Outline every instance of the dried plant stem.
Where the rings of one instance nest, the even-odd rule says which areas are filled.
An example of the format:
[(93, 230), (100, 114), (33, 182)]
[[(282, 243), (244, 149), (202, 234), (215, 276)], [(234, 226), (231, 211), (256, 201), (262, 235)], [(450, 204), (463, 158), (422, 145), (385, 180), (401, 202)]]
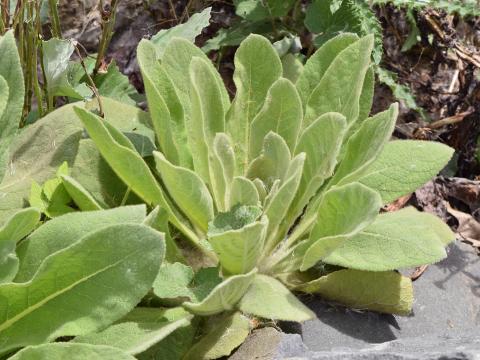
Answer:
[(113, 0), (111, 1), (109, 9), (105, 9), (105, 7), (102, 0), (99, 3), (99, 9), (101, 13), (102, 23), (102, 35), (99, 46), (95, 67), (93, 73), (95, 75), (97, 74), (101, 66), (110, 42), (113, 35), (114, 28), (116, 15), (116, 11), (120, 0)]
[(59, 17), (57, 4), (57, 0), (48, 0), (49, 2), (50, 14), (52, 26), (52, 35), (57, 38), (61, 39), (62, 37), (60, 22)]

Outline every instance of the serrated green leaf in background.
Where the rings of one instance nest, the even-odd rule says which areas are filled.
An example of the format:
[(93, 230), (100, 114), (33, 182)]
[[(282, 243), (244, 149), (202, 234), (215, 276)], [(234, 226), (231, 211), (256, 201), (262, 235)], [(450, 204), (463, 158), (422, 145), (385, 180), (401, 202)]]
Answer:
[(125, 224), (110, 226), (89, 234), (73, 245), (46, 258), (31, 280), (24, 283), (13, 283), (0, 285), (0, 340), (3, 344), (1, 352), (3, 354), (21, 347), (51, 341), (58, 337), (81, 335), (100, 330), (132, 310), (151, 287), (164, 256), (164, 243), (162, 234), (142, 225)]
[(157, 51), (157, 55), (160, 60), (163, 56), (164, 50), (170, 40), (176, 37), (185, 39), (191, 42), (194, 42), (196, 37), (200, 34), (205, 27), (209, 26), (211, 14), (211, 7), (208, 7), (201, 12), (194, 14), (184, 23), (165, 30), (161, 30), (150, 39), (155, 45)]
[(327, 300), (339, 302), (353, 308), (363, 310), (369, 310), (393, 314), (406, 315), (410, 314), (412, 308), (413, 298), (413, 292), (412, 283), (410, 279), (396, 272), (391, 271), (385, 272), (371, 272), (346, 269), (344, 270), (336, 271), (299, 287), (298, 290), (308, 293), (319, 295)]
[(238, 307), (243, 313), (254, 315), (262, 318), (278, 320), (302, 322), (315, 318), (315, 314), (298, 300), (284, 285), (277, 280), (271, 277), (265, 275), (257, 274), (254, 279), (251, 286), (239, 303)]
[(72, 245), (88, 234), (114, 224), (122, 224), (126, 223), (137, 224), (141, 223), (144, 219), (146, 215), (146, 208), (143, 204), (138, 206), (133, 206), (121, 207), (110, 210), (75, 213), (65, 215), (49, 221), (40, 227), (23, 241), (17, 248), (17, 253), (21, 261), (20, 268), (15, 280), (17, 282), (25, 282), (31, 279), (42, 263), (48, 256), (56, 252), (64, 249)]
[(389, 142), (379, 156), (365, 171), (358, 181), (375, 190), (381, 194), (384, 203), (388, 203), (415, 190), (437, 175), (448, 162), (452, 156), (454, 151), (452, 148), (437, 142), (432, 142), (407, 140)]

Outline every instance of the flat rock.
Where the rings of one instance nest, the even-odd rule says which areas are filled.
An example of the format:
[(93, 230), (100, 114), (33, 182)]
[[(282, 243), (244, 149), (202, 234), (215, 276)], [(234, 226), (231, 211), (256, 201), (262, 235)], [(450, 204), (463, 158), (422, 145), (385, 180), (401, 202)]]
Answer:
[(371, 343), (382, 343), (398, 339), (415, 338), (421, 338), (431, 336), (455, 337), (455, 334), (468, 333), (476, 334), (480, 333), (480, 259), (470, 246), (457, 241), (448, 248), (448, 258), (437, 264), (429, 266), (425, 273), (414, 283), (415, 300), (412, 315), (407, 317), (396, 316), (369, 312), (357, 312), (343, 308), (333, 307), (315, 298), (309, 299), (306, 303), (319, 317), (302, 325), (302, 334), (304, 343), (312, 351), (328, 351), (346, 348), (360, 349)]
[(436, 360), (464, 359), (471, 360), (480, 360), (480, 259), (469, 245), (457, 241), (448, 248), (449, 256), (440, 263), (429, 266), (425, 273), (414, 283), (415, 299), (412, 316), (405, 317), (351, 310), (328, 304), (317, 298), (308, 298), (305, 302), (317, 315), (317, 319), (307, 322), (298, 327), (294, 326), (287, 330), (298, 333), (286, 334), (270, 327), (254, 331), (244, 344), (231, 356), (232, 360), (255, 359), (267, 360), (282, 359), (296, 359), (407, 360), (415, 359)]

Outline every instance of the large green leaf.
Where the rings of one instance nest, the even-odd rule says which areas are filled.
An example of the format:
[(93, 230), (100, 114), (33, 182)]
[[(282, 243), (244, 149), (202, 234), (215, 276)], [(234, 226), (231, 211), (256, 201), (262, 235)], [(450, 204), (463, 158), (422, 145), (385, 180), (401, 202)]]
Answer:
[(61, 176), (62, 183), (64, 187), (72, 199), (79, 208), (80, 210), (85, 211), (101, 210), (102, 208), (91, 194), (80, 184), (76, 180), (71, 177), (66, 175)]
[(223, 133), (217, 133), (213, 142), (213, 146), (210, 151), (210, 163), (211, 179), (210, 177), (212, 191), (218, 212), (227, 211), (229, 204), (230, 195), (235, 169), (235, 156), (229, 136)]
[(51, 341), (60, 336), (69, 336), (80, 335), (99, 330), (128, 313), (150, 289), (157, 273), (164, 254), (163, 235), (143, 225), (124, 224), (111, 226), (89, 234), (73, 245), (46, 258), (30, 282), (17, 284), (13, 283), (0, 285), (0, 340), (3, 344), (1, 352), (5, 353), (20, 347)]
[(42, 46), (43, 62), (45, 69), (46, 86), (47, 86), (49, 97), (53, 98), (55, 96), (67, 96), (76, 99), (82, 99), (87, 98), (93, 95), (92, 90), (84, 83), (75, 84), (70, 81), (69, 72), (69, 60), (75, 50), (75, 44), (70, 40), (64, 40), (56, 38), (51, 38), (50, 40), (42, 42)]
[(368, 70), (365, 77), (362, 91), (359, 102), (359, 114), (357, 123), (354, 125), (360, 124), (365, 119), (369, 116), (372, 107), (374, 94), (375, 80), (375, 75), (372, 65)]
[(72, 109), (72, 105), (66, 105), (48, 115), (21, 131), (10, 146), (7, 171), (0, 185), (0, 224), (18, 210), (24, 207), (30, 191), (31, 185), (33, 180), (41, 184), (55, 176), (57, 168), (65, 161), (72, 163), (76, 155), (82, 132), (82, 128)]
[[(286, 175), (285, 181), (281, 184), (278, 190), (266, 206), (265, 213), (269, 220), (267, 235), (266, 250), (267, 252), (272, 250), (278, 243), (286, 233), (292, 224), (285, 221), (285, 216), (295, 196), (299, 186), (303, 170), (304, 163), (306, 158), (305, 153), (301, 153), (294, 158), (292, 160)], [(279, 234), (280, 227), (282, 229)]]
[(247, 291), (255, 277), (257, 270), (253, 269), (250, 273), (246, 274), (232, 276), (228, 278), (214, 288), (211, 293), (200, 302), (186, 302), (181, 305), (195, 315), (209, 316), (227, 311), (233, 310), (237, 304)]
[(391, 271), (385, 272), (370, 272), (346, 269), (344, 270), (336, 271), (299, 287), (298, 290), (309, 293), (318, 294), (327, 300), (338, 302), (356, 309), (377, 311), (391, 314), (408, 315), (411, 311), (413, 300), (413, 292), (412, 283), (410, 279), (396, 272)]
[(19, 211), (12, 216), (5, 224), (3, 227), (0, 227), (0, 283), (9, 282), (14, 279), (19, 267), (19, 261), (15, 252), (16, 244), (31, 232), (34, 230), (40, 219), (40, 212), (34, 208), (28, 208)]
[(181, 308), (164, 309), (162, 308), (135, 308), (124, 318), (115, 324), (100, 332), (87, 334), (77, 337), (73, 340), (76, 343), (83, 343), (95, 345), (105, 345), (114, 347), (122, 350), (126, 353), (133, 355), (140, 354), (161, 341), (176, 330), (182, 327), (189, 325), (192, 315)]
[(216, 133), (222, 133), (225, 129), (225, 115), (226, 109), (222, 101), (222, 95), (221, 86), (216, 81), (218, 73), (209, 60), (205, 60), (199, 57), (193, 57), (189, 67), (191, 84), (190, 99), (192, 112), (187, 123), (187, 129), (188, 141), (192, 154), (194, 166), (195, 170), (206, 183), (210, 185), (212, 183), (211, 178), (209, 160), (209, 154), (212, 147)]
[(235, 9), (238, 16), (242, 17), (251, 22), (261, 21), (267, 19), (274, 19), (274, 18), (286, 16), (291, 9), (295, 5), (295, 0), (234, 0)]
[(149, 204), (155, 205), (159, 205), (169, 212), (169, 219), (176, 227), (192, 240), (196, 241), (197, 237), (179, 218), (177, 214), (166, 200), (164, 193), (147, 165), (139, 154), (129, 148), (119, 144), (106, 127), (101, 118), (94, 114), (78, 107), (75, 107), (75, 111), (84, 125), (95, 144), (105, 160), (115, 172), (129, 187), (133, 191)]
[(9, 359), (12, 360), (62, 360), (66, 359), (73, 360), (83, 360), (87, 359), (92, 360), (134, 360), (136, 359), (120, 350), (120, 349), (108, 346), (98, 346), (86, 344), (80, 344), (59, 342), (61, 343), (54, 343), (28, 347), (19, 352)]
[[(194, 45), (188, 40), (180, 38), (175, 38), (169, 42), (165, 50), (162, 60), (162, 65), (168, 75), (173, 81), (179, 97), (184, 108), (186, 119), (190, 117), (191, 112), (190, 97), (191, 86), (190, 75), (188, 70), (193, 57), (200, 57), (207, 61), (210, 61), (203, 51)], [(218, 72), (214, 72), (215, 80), (221, 91), (221, 97), (225, 109), (227, 109), (230, 103), (229, 96), (224, 86), (223, 81)]]
[(1, 56), (0, 63), (0, 76), (5, 80), (8, 87), (8, 96), (4, 88), (2, 97), (7, 95), (7, 98), (0, 101), (7, 101), (6, 105), (0, 116), (0, 181), (5, 175), (8, 153), (8, 148), (18, 127), (22, 113), (24, 101), (24, 86), (23, 73), (13, 31), (9, 31), (2, 37), (0, 37), (0, 52)]
[(213, 220), (214, 214), (213, 201), (211, 196), (207, 187), (200, 177), (194, 172), (188, 169), (173, 165), (167, 161), (163, 155), (158, 152), (154, 152), (156, 168), (159, 173), (166, 188), (178, 207), (182, 210), (195, 226), (197, 226), (204, 234), (207, 230), (209, 221)]
[(328, 112), (337, 112), (344, 115), (348, 124), (352, 124), (357, 120), (359, 113), (359, 100), (362, 90), (365, 76), (369, 66), (371, 53), (373, 46), (373, 36), (367, 36), (350, 45), (340, 52), (325, 72), (320, 81), (311, 94), (308, 100), (304, 122), (304, 127), (307, 126), (321, 115)]
[(242, 227), (241, 229), (233, 230), (208, 236), (208, 240), (218, 257), (222, 267), (228, 274), (242, 274), (250, 272), (257, 265), (257, 261), (261, 255), (263, 250), (265, 238), (267, 233), (268, 219), (263, 216), (260, 220)]
[(187, 143), (187, 139), (184, 118), (184, 109), (179, 99), (172, 81), (166, 73), (161, 64), (157, 61), (154, 46), (147, 40), (142, 40), (137, 49), (137, 56), (143, 79), (150, 112), (157, 139), (161, 149), (167, 159), (175, 165), (181, 165), (185, 167), (191, 167), (191, 157)]
[(291, 153), (285, 140), (279, 135), (273, 132), (269, 132), (263, 140), (263, 149), (259, 156), (251, 162), (247, 171), (247, 177), (253, 180), (257, 178), (261, 180), (270, 189), (276, 180), (284, 180), (291, 160)]
[(339, 53), (347, 47), (360, 39), (354, 34), (344, 33), (328, 41), (313, 54), (307, 61), (302, 73), (297, 81), (296, 86), (302, 100), (304, 108), (305, 108), (312, 93), (317, 86), (331, 64)]
[(337, 163), (337, 157), (340, 151), (346, 126), (345, 116), (337, 113), (327, 113), (320, 117), (304, 130), (298, 142), (295, 152), (297, 154), (304, 152), (306, 156), (303, 173), (297, 194), (294, 202), (289, 212), (289, 219), (290, 221), (299, 216), (312, 197), (313, 197), (326, 180), (331, 177)]
[(232, 353), (232, 351), (243, 343), (249, 334), (251, 326), (248, 318), (239, 312), (237, 312), (232, 315), (228, 315), (225, 317), (214, 322), (209, 330), (198, 342), (193, 345), (184, 358), (185, 360), (210, 359), (216, 359), (228, 356)]
[(328, 185), (344, 184), (355, 181), (364, 173), (367, 168), (379, 155), (388, 141), (393, 131), (398, 113), (398, 104), (394, 104), (389, 109), (370, 118), (365, 120), (359, 129), (348, 141), (346, 145), (345, 155), (336, 170), (334, 176)]
[(259, 195), (257, 189), (255, 185), (252, 181), (247, 178), (240, 176), (238, 176), (233, 178), (231, 186), (229, 199), (229, 203), (231, 207), (238, 205), (257, 206), (259, 205)]
[(258, 274), (253, 281), (251, 286), (238, 305), (240, 310), (245, 313), (268, 319), (289, 321), (302, 322), (315, 318), (315, 314), (298, 300), (288, 289), (277, 280), (269, 276)]
[(64, 249), (79, 241), (83, 237), (90, 233), (111, 225), (127, 223), (138, 224), (142, 222), (146, 215), (146, 209), (144, 205), (135, 206), (121, 207), (109, 210), (66, 214), (45, 223), (23, 241), (17, 248), (17, 253), (21, 262), (19, 271), (15, 279), (16, 282), (25, 282), (31, 279), (38, 269), (43, 261), (50, 255), (56, 252)]
[(327, 256), (349, 238), (365, 228), (375, 220), (382, 205), (381, 197), (378, 193), (358, 183), (352, 183), (347, 185), (333, 188), (324, 195), (318, 209), (318, 213), (316, 223), (310, 234), (309, 241), (310, 245), (307, 250), (303, 259), (301, 270), (305, 271)]
[(274, 82), (268, 91), (264, 104), (262, 108), (252, 121), (250, 128), (249, 161), (259, 156), (262, 149), (264, 139), (267, 134), (272, 131), (283, 137), (291, 152), (294, 150), (297, 140), (303, 117), (303, 112), (301, 100), (293, 84), (287, 79), (281, 78)]
[(242, 42), (235, 55), (235, 65), (234, 80), (237, 90), (236, 95), (227, 117), (227, 125), (228, 131), (233, 140), (235, 152), (237, 160), (237, 174), (240, 175), (244, 174), (248, 163), (248, 151), (250, 132), (250, 125), (254, 117), (262, 106), (269, 88), (282, 74), (282, 67), (281, 62), (275, 50), (269, 41), (264, 37), (257, 35), (250, 35), (247, 39)]
[(382, 196), (384, 203), (388, 203), (402, 196), (414, 191), (440, 172), (450, 159), (453, 154), (454, 150), (449, 147), (437, 142), (432, 142), (407, 140), (405, 141), (394, 141), (387, 143), (384, 149), (377, 159), (366, 169), (358, 181), (378, 191)]
[(195, 302), (200, 302), (212, 291), (214, 287), (221, 283), (222, 280), (219, 276), (217, 268), (202, 268), (196, 273), (188, 266), (181, 263), (167, 264), (162, 266), (154, 282), (153, 287), (154, 294), (163, 301), (170, 301), (171, 303), (177, 301), (181, 303), (186, 299)]
[(155, 46), (158, 58), (161, 59), (165, 48), (172, 39), (176, 37), (185, 39), (191, 42), (194, 42), (196, 37), (201, 33), (203, 29), (209, 25), (211, 15), (211, 7), (207, 7), (202, 12), (194, 14), (184, 23), (165, 30), (161, 30), (153, 36), (151, 40)]
[(412, 208), (407, 208), (396, 212), (379, 215), (373, 223), (362, 231), (348, 240), (323, 260), (327, 263), (342, 266), (354, 269), (372, 271), (387, 271), (395, 269), (413, 267), (437, 262), (446, 257), (445, 245), (455, 239), (454, 235), (442, 221), (432, 215), (419, 212)]
[(102, 208), (108, 208), (120, 206), (127, 191), (127, 186), (118, 177), (101, 155), (98, 150), (94, 142), (90, 139), (82, 139), (79, 143), (78, 151), (72, 166), (70, 174), (76, 181), (90, 193)]

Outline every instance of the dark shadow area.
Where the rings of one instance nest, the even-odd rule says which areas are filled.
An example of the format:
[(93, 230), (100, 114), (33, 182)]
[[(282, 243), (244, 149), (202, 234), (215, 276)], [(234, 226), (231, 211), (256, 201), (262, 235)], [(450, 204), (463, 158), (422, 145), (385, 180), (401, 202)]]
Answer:
[(394, 316), (387, 314), (382, 314), (366, 311), (354, 311), (343, 307), (330, 304), (316, 298), (311, 297), (303, 299), (305, 304), (317, 315), (319, 321), (335, 329), (345, 335), (369, 343), (381, 343), (397, 339), (396, 335), (392, 332), (392, 327), (399, 330), (401, 330)]
[[(436, 265), (445, 276), (444, 278), (433, 282), (439, 288), (445, 290), (445, 284), (455, 277), (461, 274), (472, 280), (470, 285), (465, 282), (466, 287), (470, 289), (473, 295), (480, 298), (480, 258), (473, 252), (468, 252), (463, 250), (457, 246), (450, 246), (448, 250), (448, 258)], [(474, 269), (475, 266), (477, 270)]]

